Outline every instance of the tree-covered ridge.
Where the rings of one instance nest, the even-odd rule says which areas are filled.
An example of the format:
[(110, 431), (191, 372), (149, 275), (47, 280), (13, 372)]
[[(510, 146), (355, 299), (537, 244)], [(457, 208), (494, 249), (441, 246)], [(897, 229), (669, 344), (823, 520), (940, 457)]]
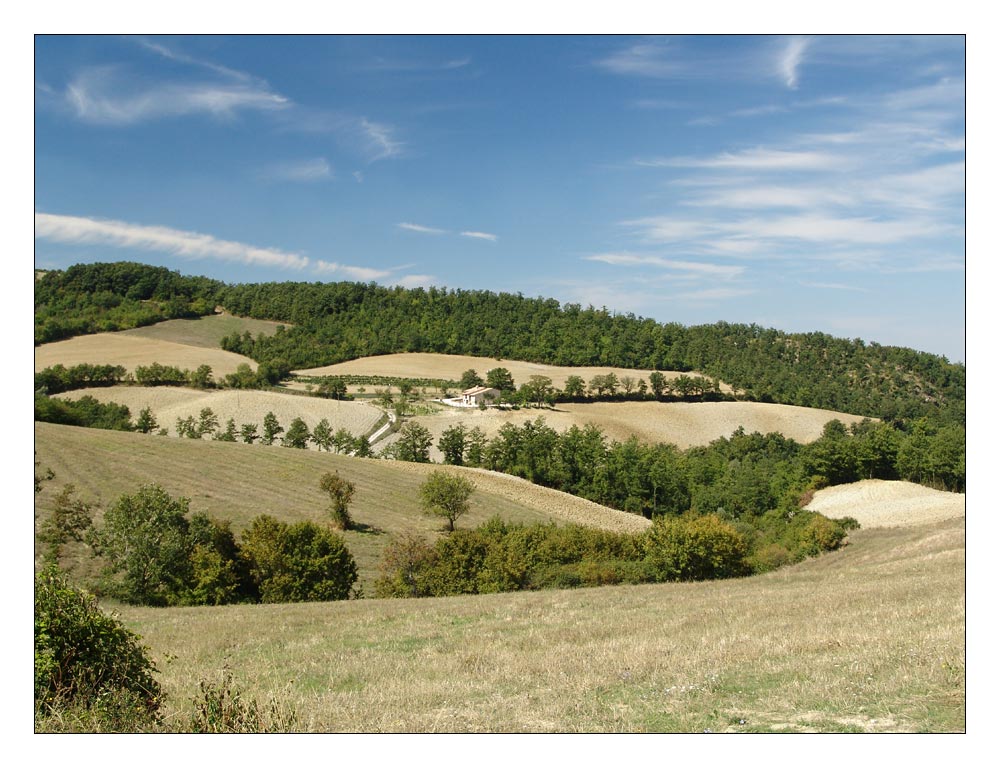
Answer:
[(64, 271), (48, 271), (35, 280), (35, 343), (39, 344), (83, 334), (123, 330), (148, 325), (172, 318), (196, 317), (210, 313), (224, 284), (204, 277), (185, 277), (167, 269), (129, 262), (74, 265)]
[(600, 366), (701, 372), (731, 384), (752, 399), (836, 410), (892, 420), (928, 417), (936, 421), (965, 424), (965, 367), (929, 353), (838, 338), (822, 333), (792, 334), (753, 325), (722, 323), (689, 327), (547, 299), (477, 290), (413, 289), (357, 283), (275, 283), (226, 285), (204, 278), (187, 278), (163, 269), (127, 263), (74, 266), (63, 273), (51, 272), (36, 282), (36, 341), (69, 335), (110, 329), (117, 322), (148, 322), (154, 308), (163, 314), (207, 312), (220, 303), (232, 314), (295, 324), (271, 336), (232, 335), (223, 340), (224, 348), (282, 368), (317, 367), (366, 356), (404, 352), (432, 352), (512, 359), (568, 366)]

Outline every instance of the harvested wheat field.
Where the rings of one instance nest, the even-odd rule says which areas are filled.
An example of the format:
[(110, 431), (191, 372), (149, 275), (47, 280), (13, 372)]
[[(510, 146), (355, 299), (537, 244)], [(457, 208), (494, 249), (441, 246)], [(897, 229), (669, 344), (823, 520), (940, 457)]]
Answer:
[(802, 443), (814, 441), (821, 436), (823, 427), (829, 420), (838, 419), (848, 425), (861, 421), (863, 417), (826, 410), (774, 404), (737, 402), (689, 403), (625, 402), (619, 403), (560, 404), (555, 409), (485, 410), (444, 407), (439, 413), (413, 418), (430, 431), (434, 438), (431, 457), (440, 462), (443, 456), (437, 451), (436, 444), (444, 430), (461, 423), (469, 428), (478, 427), (491, 439), (505, 423), (519, 426), (526, 421), (542, 417), (547, 425), (560, 432), (575, 426), (596, 425), (610, 439), (622, 442), (634, 435), (643, 443), (671, 443), (683, 449), (697, 445), (705, 445), (720, 437), (728, 437), (741, 426), (748, 432), (776, 432)]
[[(361, 358), (325, 367), (296, 371), (296, 375), (311, 376), (340, 375), (361, 375), (459, 380), (465, 371), (473, 368), (484, 380), (488, 371), (495, 368), (505, 368), (511, 373), (516, 385), (526, 383), (531, 375), (542, 375), (551, 378), (554, 386), (560, 389), (564, 388), (567, 376), (578, 375), (587, 383), (595, 375), (614, 373), (620, 378), (627, 375), (637, 380), (641, 378), (648, 381), (650, 370), (603, 367), (577, 367), (559, 366), (502, 359), (431, 353), (401, 353)], [(682, 374), (678, 372), (661, 371), (667, 379), (673, 379)], [(719, 384), (722, 392), (732, 392), (731, 388), (724, 384)], [(689, 376), (702, 375), (695, 372), (688, 372)]]
[(264, 417), (269, 411), (274, 413), (282, 427), (286, 428), (295, 417), (302, 418), (311, 430), (321, 419), (326, 418), (334, 431), (342, 427), (356, 436), (367, 434), (384, 415), (376, 406), (361, 403), (254, 390), (203, 390), (175, 387), (118, 386), (103, 388), (89, 388), (58, 394), (58, 398), (75, 400), (88, 394), (101, 402), (115, 402), (128, 407), (134, 419), (144, 407), (148, 407), (161, 427), (165, 427), (174, 435), (176, 420), (193, 416), (197, 419), (202, 408), (211, 408), (223, 427), (229, 418), (235, 419), (237, 428), (244, 423), (255, 423), (261, 431)]
[(136, 366), (146, 366), (156, 362), (164, 365), (193, 370), (204, 364), (211, 366), (213, 375), (217, 379), (227, 374), (235, 372), (240, 363), (246, 363), (255, 371), (258, 365), (250, 358), (227, 351), (157, 339), (146, 338), (124, 332), (87, 335), (42, 345), (35, 348), (35, 372), (60, 363), (67, 367), (84, 363), (97, 364), (120, 365), (133, 372)]
[(826, 488), (817, 492), (807, 508), (831, 518), (847, 516), (853, 517), (865, 528), (888, 528), (932, 523), (947, 519), (965, 517), (965, 494), (940, 491), (904, 481), (864, 480), (858, 482)]

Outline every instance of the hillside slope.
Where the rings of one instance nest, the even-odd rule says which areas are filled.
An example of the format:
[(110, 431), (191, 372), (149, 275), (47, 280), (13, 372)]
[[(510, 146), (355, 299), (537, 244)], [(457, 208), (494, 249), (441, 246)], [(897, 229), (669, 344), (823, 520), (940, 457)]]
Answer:
[(181, 725), (200, 680), (217, 681), (224, 665), (232, 669), (239, 684), (261, 702), (272, 696), (298, 713), (298, 731), (457, 731), (878, 732), (961, 732), (965, 729), (964, 522), (953, 518), (933, 525), (855, 532), (848, 548), (780, 571), (740, 580), (410, 600), (178, 609), (121, 608), (121, 615), (154, 651), (173, 707), (169, 717)]
[[(334, 470), (357, 486), (350, 513), (360, 529), (345, 533), (347, 544), (358, 563), (361, 585), (370, 593), (382, 551), (394, 534), (413, 531), (432, 538), (440, 534), (441, 520), (425, 516), (420, 510), (418, 488), (428, 473), (442, 467), (373, 460), (285, 448), (200, 441), (36, 423), (35, 446), (40, 466), (53, 469), (55, 477), (37, 497), (37, 508), (43, 515), (51, 509), (53, 498), (67, 482), (75, 485), (82, 499), (109, 504), (122, 494), (134, 492), (141, 484), (159, 483), (172, 495), (190, 498), (190, 510), (232, 521), (234, 531), (239, 532), (257, 515), (267, 513), (287, 522), (325, 521), (329, 500), (318, 486), (321, 475)], [(450, 467), (448, 471), (464, 473), (478, 484), (470, 513), (459, 520), (459, 527), (474, 527), (495, 515), (514, 522), (576, 522), (610, 530), (643, 530), (650, 522), (638, 516), (616, 511), (560, 492), (538, 488), (514, 477)]]

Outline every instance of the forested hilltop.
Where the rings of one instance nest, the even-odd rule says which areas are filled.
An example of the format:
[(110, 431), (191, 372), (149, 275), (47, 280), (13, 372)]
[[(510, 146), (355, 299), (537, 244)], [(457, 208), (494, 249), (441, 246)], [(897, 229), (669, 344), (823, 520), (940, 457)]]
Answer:
[(837, 338), (821, 333), (793, 334), (754, 325), (722, 323), (689, 327), (547, 299), (477, 290), (412, 289), (357, 283), (298, 283), (228, 284), (202, 277), (187, 277), (163, 268), (121, 262), (75, 266), (39, 276), (35, 284), (35, 344), (81, 334), (125, 329), (172, 318), (205, 315), (218, 305), (236, 315), (294, 324), (272, 336), (234, 335), (223, 340), (224, 348), (283, 369), (316, 367), (365, 356), (403, 352), (432, 352), (515, 359), (541, 363), (689, 371), (696, 370), (729, 383), (750, 399), (837, 410), (890, 420), (926, 418), (938, 423), (965, 424), (965, 367), (939, 356), (908, 349)]

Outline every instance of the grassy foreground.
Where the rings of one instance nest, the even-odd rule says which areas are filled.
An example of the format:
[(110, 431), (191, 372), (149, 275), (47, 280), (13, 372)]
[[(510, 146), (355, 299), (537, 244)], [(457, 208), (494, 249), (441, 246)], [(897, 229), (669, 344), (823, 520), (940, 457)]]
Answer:
[(166, 725), (184, 730), (200, 680), (218, 681), (227, 666), (243, 689), (263, 703), (270, 697), (297, 712), (297, 731), (479, 731), (720, 731), (953, 732), (965, 729), (964, 580), (965, 520), (955, 519), (925, 526), (856, 532), (846, 549), (772, 574), (727, 582), (623, 587), (433, 599), (184, 609), (119, 608), (121, 618), (152, 648), (169, 700)]

